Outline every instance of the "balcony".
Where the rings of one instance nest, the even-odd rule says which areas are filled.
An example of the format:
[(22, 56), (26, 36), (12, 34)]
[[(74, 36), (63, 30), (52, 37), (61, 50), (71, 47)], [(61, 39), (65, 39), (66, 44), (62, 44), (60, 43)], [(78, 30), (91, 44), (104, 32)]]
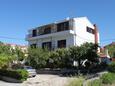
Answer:
[(30, 34), (26, 36), (26, 40), (31, 40), (35, 39), (44, 38), (58, 36), (62, 36), (70, 34), (74, 34), (73, 28), (72, 27), (69, 23), (69, 21), (64, 21), (66, 22), (62, 22), (57, 24), (51, 24), (40, 27), (36, 29), (32, 30), (32, 34)]
[(49, 34), (45, 34), (39, 35), (33, 37), (32, 34), (28, 34), (26, 37), (26, 40), (32, 40), (44, 38), (50, 37), (54, 37), (67, 35), (73, 35), (74, 33), (74, 31), (72, 30), (64, 30), (66, 31), (54, 32), (56, 33), (53, 32)]

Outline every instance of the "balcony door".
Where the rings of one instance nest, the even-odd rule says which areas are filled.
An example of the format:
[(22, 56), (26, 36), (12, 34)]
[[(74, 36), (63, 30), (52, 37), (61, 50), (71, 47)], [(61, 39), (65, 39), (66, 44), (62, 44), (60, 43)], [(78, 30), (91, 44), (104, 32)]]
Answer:
[(57, 32), (64, 31), (65, 30), (69, 30), (69, 21), (65, 22), (64, 22), (57, 24)]
[(32, 33), (32, 37), (38, 36), (37, 35), (37, 30), (33, 30)]

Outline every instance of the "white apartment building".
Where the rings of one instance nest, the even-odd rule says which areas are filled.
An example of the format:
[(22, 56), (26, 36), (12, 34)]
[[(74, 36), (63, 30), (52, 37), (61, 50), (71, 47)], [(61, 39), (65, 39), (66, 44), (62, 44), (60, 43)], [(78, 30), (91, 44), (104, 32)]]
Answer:
[(99, 43), (99, 33), (95, 24), (94, 26), (87, 18), (88, 17), (79, 17), (77, 18), (68, 18), (64, 20), (56, 22), (49, 24), (44, 25), (31, 29), (28, 31), (28, 35), (26, 36), (26, 40), (27, 40), (30, 46), (36, 47), (36, 46), (44, 48), (45, 47), (49, 48), (50, 49), (54, 49), (68, 47), (75, 46), (79, 46), (84, 43), (86, 42)]

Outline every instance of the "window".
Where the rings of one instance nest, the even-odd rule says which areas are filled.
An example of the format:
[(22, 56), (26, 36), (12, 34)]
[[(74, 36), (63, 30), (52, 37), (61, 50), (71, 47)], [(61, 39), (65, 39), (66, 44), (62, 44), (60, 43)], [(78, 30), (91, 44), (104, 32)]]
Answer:
[(58, 48), (65, 48), (66, 46), (66, 40), (59, 40), (58, 43)]
[(30, 47), (32, 48), (36, 48), (37, 46), (37, 44), (31, 44)]
[(48, 34), (51, 33), (51, 27), (46, 27), (44, 30), (44, 34)]
[(42, 45), (43, 50), (45, 48), (46, 48), (50, 50), (52, 49), (52, 43), (50, 42), (43, 42)]
[(65, 22), (57, 24), (57, 32), (67, 30), (69, 30), (69, 21), (68, 21), (66, 22)]
[(87, 32), (94, 34), (94, 29), (93, 29), (89, 27), (85, 28), (87, 29)]
[(32, 37), (38, 36), (37, 35), (37, 30), (33, 30), (32, 33)]

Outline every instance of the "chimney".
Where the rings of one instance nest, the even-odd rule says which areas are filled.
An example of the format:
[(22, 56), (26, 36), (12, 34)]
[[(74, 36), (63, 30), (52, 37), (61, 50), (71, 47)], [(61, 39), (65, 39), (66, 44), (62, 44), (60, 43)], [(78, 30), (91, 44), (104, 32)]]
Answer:
[(95, 44), (98, 44), (99, 37), (98, 36), (98, 30), (96, 24), (94, 24), (94, 32)]

